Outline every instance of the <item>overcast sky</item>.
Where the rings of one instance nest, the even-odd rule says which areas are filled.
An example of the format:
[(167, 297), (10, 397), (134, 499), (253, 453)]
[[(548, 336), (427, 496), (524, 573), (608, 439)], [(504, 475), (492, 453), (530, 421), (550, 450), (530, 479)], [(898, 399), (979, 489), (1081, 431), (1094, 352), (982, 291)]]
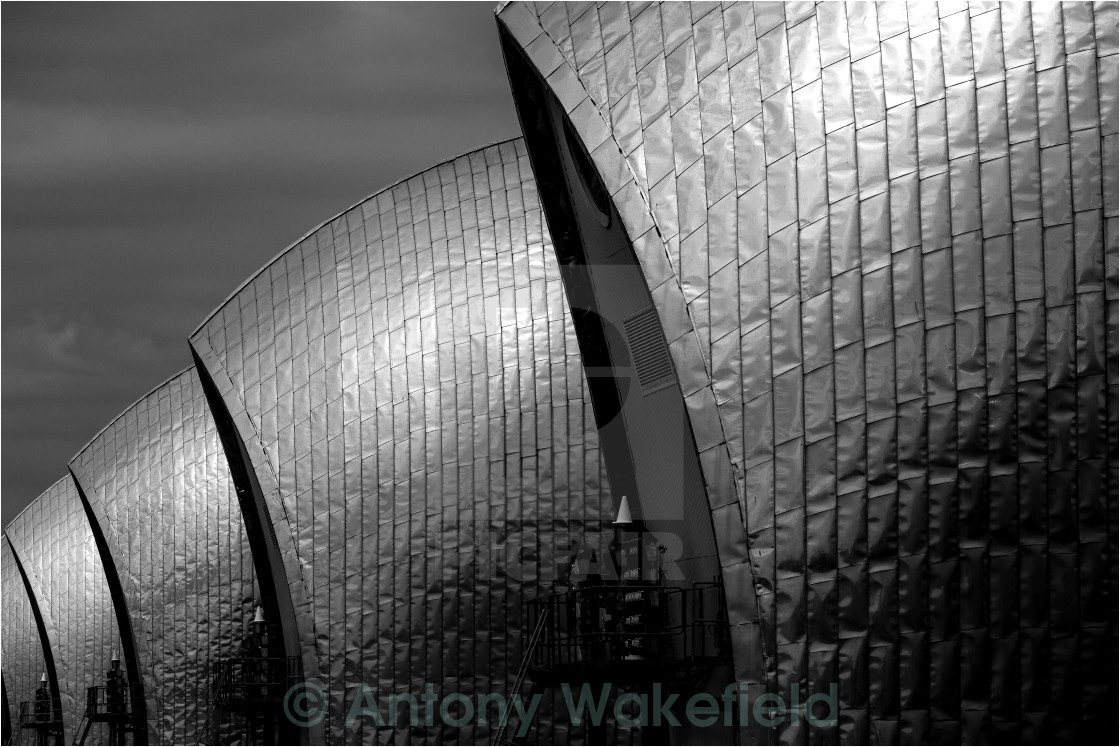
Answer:
[(497, 39), (492, 2), (462, 3), (120, 5), (4, 4), (2, 8), (2, 384), (2, 521), (4, 525), (66, 471), (69, 458), (124, 408), (190, 363), (187, 336), (243, 280), (304, 233), (372, 192), (449, 157), (519, 133)]

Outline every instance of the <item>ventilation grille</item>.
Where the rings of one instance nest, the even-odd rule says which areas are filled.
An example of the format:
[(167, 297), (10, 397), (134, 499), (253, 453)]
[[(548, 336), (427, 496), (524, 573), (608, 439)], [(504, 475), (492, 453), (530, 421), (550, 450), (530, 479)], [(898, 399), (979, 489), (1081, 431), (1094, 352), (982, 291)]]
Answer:
[(675, 377), (657, 314), (653, 307), (649, 306), (624, 320), (623, 324), (634, 367), (637, 374), (642, 395), (646, 395), (674, 384)]

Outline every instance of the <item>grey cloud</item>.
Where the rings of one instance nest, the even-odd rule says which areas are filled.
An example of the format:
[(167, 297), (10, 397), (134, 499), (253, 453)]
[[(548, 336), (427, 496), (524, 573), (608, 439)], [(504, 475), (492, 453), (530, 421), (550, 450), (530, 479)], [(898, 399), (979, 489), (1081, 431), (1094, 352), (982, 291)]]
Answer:
[(432, 164), (518, 132), (490, 3), (358, 4), (4, 4), (2, 13), (3, 249), (2, 298), (2, 510), (5, 523), (63, 472), (72, 453), (132, 401), (189, 363), (186, 335), (243, 280), (293, 240), (363, 197)]

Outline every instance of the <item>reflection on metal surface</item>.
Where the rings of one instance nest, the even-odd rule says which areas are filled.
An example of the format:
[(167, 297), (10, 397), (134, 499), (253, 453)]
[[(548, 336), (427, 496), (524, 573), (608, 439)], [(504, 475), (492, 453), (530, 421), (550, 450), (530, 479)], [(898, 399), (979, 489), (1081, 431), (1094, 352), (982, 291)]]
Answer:
[[(16, 740), (122, 741), (131, 715), (145, 713), (153, 741), (500, 742), (506, 733), (479, 719), (397, 727), (348, 716), (362, 693), (504, 694), (609, 678), (640, 689), (656, 677), (682, 690), (711, 689), (729, 648), (735, 664), (730, 699), (789, 692), (836, 693), (838, 723), (735, 724), (747, 742), (1094, 742), (1114, 737), (1117, 571), (1117, 4), (513, 3), (498, 7), (501, 41), (528, 144), (514, 139), (448, 161), (379, 192), (310, 233), (253, 276), (190, 337), (196, 364), (131, 406), (72, 460), (71, 471), (6, 527), (2, 556), (4, 693)], [(530, 742), (653, 741), (669, 733), (571, 725), (554, 690), (524, 736)], [(324, 712), (287, 732), (280, 715), (296, 684), (323, 697)], [(111, 663), (123, 646), (136, 682)], [(609, 554), (617, 569), (607, 578), (594, 565)]]
[[(797, 682), (817, 692), (839, 682), (840, 725), (812, 735), (806, 722), (778, 727), (781, 741), (1093, 739), (1116, 731), (1104, 715), (1116, 698), (1116, 668), (1097, 666), (1115, 650), (1116, 469), (1117, 195), (1117, 14), (1115, 4), (801, 3), (509, 4), (498, 7), (499, 24), (559, 100), (607, 186), (643, 268), (684, 390), (696, 438), (712, 447), (702, 459), (710, 498), (741, 502), (744, 520), (723, 530), (749, 544), (750, 571), (725, 577), (739, 679), (765, 673), (759, 685), (778, 693)], [(755, 591), (761, 601), (760, 627), (749, 621)]]
[[(46, 634), (52, 650), (58, 652), (55, 661), (62, 715), (64, 741), (71, 744), (85, 708), (87, 689), (102, 684), (102, 674), (116, 651), (121, 651), (121, 642), (100, 556), (73, 480), (68, 475), (43, 493), (6, 527), (5, 532), (26, 573), (45, 622)], [(98, 730), (90, 734), (89, 744), (103, 744), (107, 735)], [(14, 591), (5, 586), (5, 602)]]
[[(317, 677), (318, 669), (314, 649), (300, 645), (307, 637), (306, 597), (298, 586), (294, 588), (288, 583), (289, 571), (280, 542), (291, 537), (285, 515), (269, 509), (269, 496), (265, 495), (255, 473), (239, 428), (213, 380), (204, 367), (196, 369), (204, 393), (217, 427), (219, 437), (229, 465), (234, 490), (237, 494), (243, 526), (256, 573), (260, 604), (242, 642), (242, 648), (256, 640), (261, 633), (268, 633), (274, 648), (273, 654), (296, 661), (298, 679)], [(281, 742), (302, 744), (322, 741), (322, 734), (286, 720), (271, 718), (266, 714), (251, 714), (242, 724), (250, 734), (271, 735)], [(264, 615), (267, 608), (267, 623), (263, 632), (257, 629)], [(220, 713), (207, 720), (212, 729), (220, 719)], [(221, 709), (219, 701), (212, 697), (211, 704)], [(196, 364), (202, 365), (195, 353)]]
[[(99, 556), (116, 623), (124, 659), (127, 663), (124, 670), (119, 669), (121, 662), (118, 654), (114, 652), (108, 677), (115, 682), (115, 688), (123, 684), (133, 693), (131, 713), (125, 718), (108, 721), (108, 742), (116, 744), (123, 744), (125, 732), (130, 732), (134, 744), (148, 744), (146, 700), (140, 666), (137, 639), (133, 619), (130, 615), (122, 581), (117, 569), (117, 560), (113, 556), (102, 529), (102, 521), (93, 510), (79, 483), (73, 482), (74, 488), (81, 503)], [(83, 745), (91, 725), (87, 699), (87, 707), (77, 728), (76, 742)]]
[(154, 743), (209, 741), (207, 718), (209, 661), (237, 650), (254, 597), (253, 568), (226, 460), (196, 372), (192, 368), (165, 382), (122, 413), (73, 458), (70, 466), (100, 526), (121, 579), (129, 614), (139, 646), (140, 669), (147, 689), (147, 714)]
[[(294, 599), (309, 598), (313, 627), (301, 632), (303, 649), (316, 657), (320, 675), (310, 680), (327, 692), (329, 712), (322, 725), (325, 740), (489, 741), (494, 727), (472, 723), (460, 728), (442, 724), (382, 735), (368, 718), (345, 724), (349, 704), (363, 682), (379, 693), (418, 692), (429, 682), (443, 692), (509, 692), (528, 632), (521, 627), (522, 600), (549, 586), (587, 528), (596, 532), (610, 504), (575, 340), (523, 144), (511, 140), (449, 161), (375, 195), (314, 231), (253, 277), (192, 336), (191, 342), (238, 428), (274, 522)], [(569, 740), (566, 723), (552, 729), (546, 718), (538, 725), (545, 741)]]
[[(61, 702), (57, 693), (57, 680), (52, 681), (54, 666), (46, 658), (44, 646), (49, 645), (39, 632), (43, 626), (36, 619), (33, 600), (28, 593), (23, 576), (8, 541), (5, 537), (0, 543), (0, 585), (3, 589), (3, 597), (0, 613), (2, 629), (4, 696), (9, 699), (5, 705), (16, 718), (9, 736), (12, 744), (26, 744), (39, 742), (39, 733), (61, 732)], [(34, 735), (24, 732), (24, 727), (36, 730)]]

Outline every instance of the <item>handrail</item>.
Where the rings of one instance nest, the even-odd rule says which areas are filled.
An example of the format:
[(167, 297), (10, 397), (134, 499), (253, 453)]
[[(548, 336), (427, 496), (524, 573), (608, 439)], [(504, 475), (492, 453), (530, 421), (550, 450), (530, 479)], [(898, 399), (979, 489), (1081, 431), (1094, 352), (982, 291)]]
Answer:
[(211, 702), (224, 707), (253, 704), (260, 706), (278, 705), (285, 689), (291, 684), (298, 661), (295, 657), (244, 657), (225, 659), (214, 662), (211, 668)]
[(528, 601), (526, 611), (527, 621), (537, 617), (545, 618), (545, 639), (526, 652), (532, 669), (540, 673), (563, 667), (601, 668), (614, 662), (675, 661), (685, 663), (707, 661), (724, 655), (729, 641), (721, 586), (717, 583), (701, 583), (686, 587), (665, 586), (656, 581), (628, 581), (584, 583), (573, 589)]
[[(539, 617), (530, 637), (527, 648), (517, 675), (515, 681), (512, 692), (515, 696), (519, 695), (529, 668), (533, 653), (539, 643), (548, 620), (548, 612), (544, 610)], [(494, 745), (501, 745), (504, 739), (504, 735), (508, 725), (509, 711), (507, 710), (500, 721), (500, 725), (493, 742)]]
[(130, 717), (134, 716), (133, 704), (140, 697), (139, 688), (134, 682), (116, 685), (102, 686), (92, 686), (87, 689), (87, 700), (86, 705), (88, 717), (94, 720), (101, 720), (105, 717), (120, 718)]
[(61, 700), (56, 698), (45, 700), (24, 701), (20, 703), (18, 714), (18, 725), (23, 728), (39, 728), (61, 726), (62, 717), (61, 712)]

